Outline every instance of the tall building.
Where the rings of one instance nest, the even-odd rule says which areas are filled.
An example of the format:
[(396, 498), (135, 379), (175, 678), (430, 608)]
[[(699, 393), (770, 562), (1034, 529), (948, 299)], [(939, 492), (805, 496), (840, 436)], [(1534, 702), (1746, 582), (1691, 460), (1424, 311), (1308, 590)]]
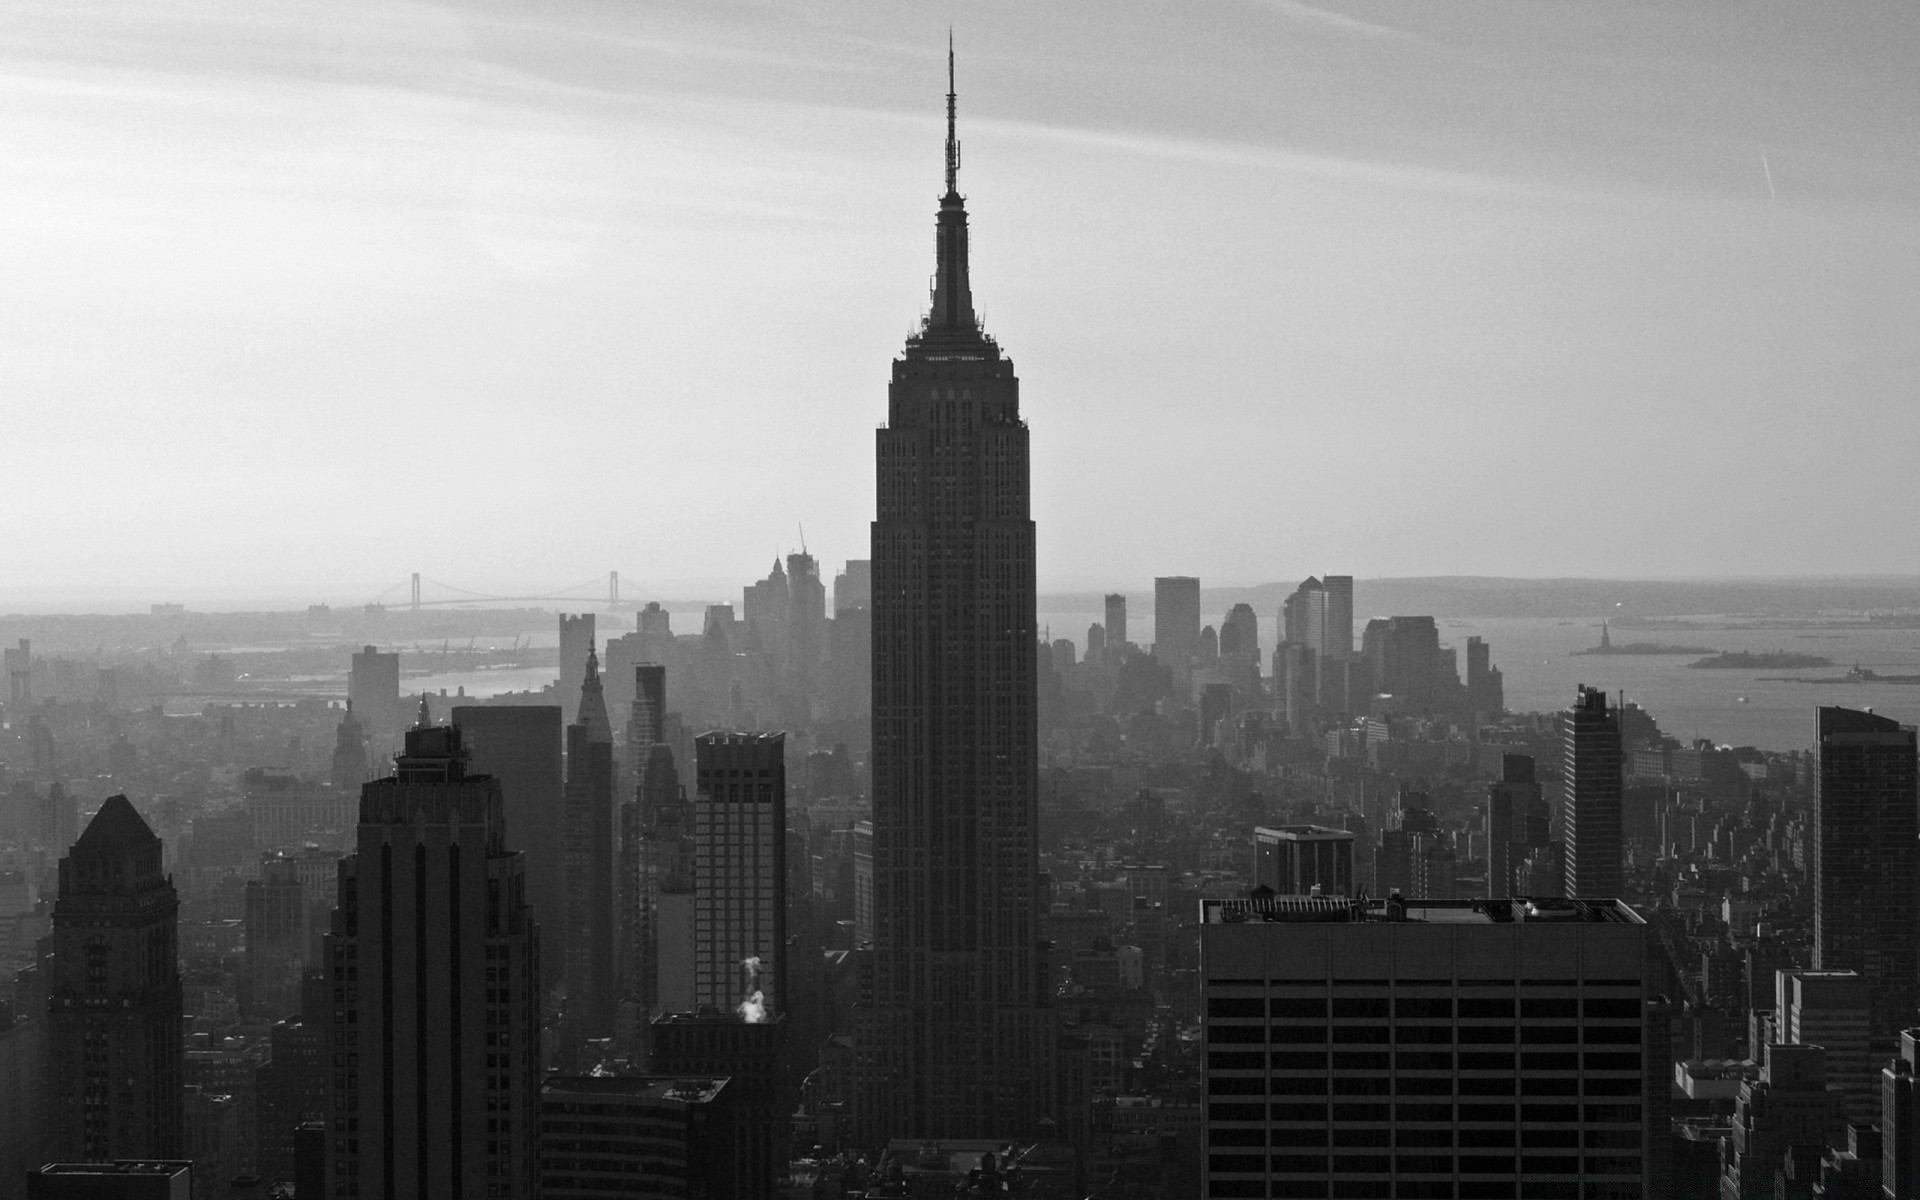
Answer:
[(1254, 831), (1255, 854), (1254, 883), (1280, 895), (1303, 895), (1348, 896), (1354, 894), (1353, 859), (1354, 833), (1309, 824), (1275, 828), (1256, 827)]
[(349, 680), (349, 708), (364, 731), (376, 761), (383, 759), (391, 750), (407, 722), (406, 707), (400, 697), (400, 665), (398, 652), (382, 652), (371, 644), (351, 656)]
[(1864, 978), (1854, 971), (1795, 970), (1780, 970), (1776, 976), (1775, 1007), (1776, 1039), (1784, 1043), (1821, 1046), (1825, 1051), (1826, 1079), (1845, 1094), (1848, 1121), (1870, 1125), (1879, 1118), (1879, 1065), (1870, 1051), (1870, 991)]
[(1648, 927), (1619, 901), (1553, 902), (1275, 897), (1201, 901), (1201, 953), (1206, 1047), (1206, 1195), (1213, 1197), (1553, 1196), (1636, 1200), (1669, 1196), (1667, 1163), (1670, 1056), (1666, 1008), (1650, 999)]
[(1619, 714), (1604, 692), (1581, 685), (1574, 703), (1564, 717), (1562, 730), (1566, 893), (1569, 897), (1603, 897), (1619, 895), (1623, 885), (1622, 811), (1623, 801), (1623, 749)]
[(1898, 1055), (1883, 1067), (1879, 1077), (1881, 1090), (1878, 1120), (1883, 1134), (1882, 1185), (1884, 1200), (1920, 1200), (1920, 1028), (1901, 1031)]
[(1197, 650), (1201, 624), (1200, 580), (1194, 577), (1158, 577), (1155, 582), (1154, 653), (1161, 663), (1172, 667), (1177, 675), (1184, 672)]
[(109, 796), (59, 866), (59, 893), (52, 912), (52, 950), (47, 1012), (50, 1148), (58, 1159), (100, 1162), (123, 1158), (175, 1158), (183, 1151), (184, 1125), (181, 1106), (183, 1067), (182, 985), (178, 969), (176, 891), (163, 869), (163, 845), (124, 795)]
[(330, 764), (329, 778), (335, 788), (355, 793), (368, 777), (368, 765), (366, 733), (349, 702), (336, 731), (336, 742)]
[(842, 571), (834, 578), (833, 607), (836, 614), (844, 610), (869, 608), (871, 604), (872, 565), (870, 560), (847, 560)]
[[(1501, 779), (1488, 786), (1484, 825), (1488, 860), (1487, 897), (1494, 898), (1536, 894), (1518, 883), (1518, 869), (1531, 850), (1548, 842), (1550, 818), (1537, 781), (1533, 757), (1519, 754), (1503, 754)], [(1557, 879), (1554, 894), (1559, 894), (1561, 885)]]
[(817, 562), (809, 553), (803, 552), (788, 554), (786, 558), (789, 596), (787, 653), (785, 663), (790, 686), (801, 701), (812, 699), (817, 682), (819, 669), (827, 656), (826, 589), (821, 579)]
[(1491, 665), (1490, 648), (1481, 637), (1473, 636), (1467, 639), (1467, 669), (1466, 698), (1469, 711), (1483, 715), (1494, 715), (1504, 710), (1504, 683), (1502, 671)]
[[(451, 715), (469, 755), (468, 771), (497, 779), (502, 793), (505, 843), (523, 853), (527, 901), (536, 919), (555, 929), (561, 926), (565, 913), (563, 822), (565, 786), (563, 712), (561, 705), (455, 706)], [(564, 960), (557, 952), (542, 957), (543, 988), (560, 982)]]
[(1770, 1200), (1780, 1194), (1775, 1185), (1789, 1153), (1802, 1146), (1823, 1146), (1844, 1137), (1847, 1128), (1845, 1095), (1829, 1082), (1823, 1047), (1774, 1043), (1766, 1046), (1760, 1078), (1741, 1083), (1724, 1156), (1719, 1200)]
[(1855, 970), (1865, 977), (1871, 992), (1873, 1051), (1880, 1056), (1893, 1054), (1900, 1031), (1914, 1024), (1920, 977), (1920, 794), (1916, 790), (1916, 730), (1878, 714), (1823, 706), (1817, 712), (1820, 782), (1813, 823), (1814, 965), (1819, 970)]
[(0, 653), (8, 679), (8, 710), (10, 719), (21, 719), (33, 706), (32, 675), (32, 653), (30, 639), (18, 639), (17, 646), (4, 648)]
[(653, 1076), (554, 1076), (545, 1081), (540, 1095), (540, 1132), (543, 1200), (602, 1200), (609, 1196), (641, 1196), (680, 1200), (753, 1200), (736, 1176), (734, 1102), (738, 1090), (725, 1078), (668, 1078)]
[(326, 940), (326, 968), (336, 1001), (330, 1015), (335, 1062), (325, 1160), (328, 1195), (429, 1199), (536, 1196), (535, 1119), (540, 1070), (539, 937), (526, 902), (523, 859), (505, 841), (504, 805), (499, 781), (471, 773), (460, 729), (429, 726), (423, 722), (408, 732), (392, 777), (367, 783), (362, 790), (356, 854), (342, 863), (332, 930)]
[(563, 712), (563, 724), (572, 725), (578, 721), (581, 690), (585, 680), (587, 657), (596, 647), (595, 614), (585, 613), (574, 615), (560, 613), (558, 620), (559, 644), (558, 657), (559, 675), (556, 688)]
[(696, 739), (696, 797), (694, 807), (695, 877), (695, 1006), (737, 1012), (750, 1023), (786, 1009), (786, 808), (783, 734), (708, 733)]
[(1323, 578), (1322, 587), (1325, 594), (1323, 653), (1328, 657), (1346, 658), (1352, 655), (1354, 647), (1353, 624), (1353, 577), (1349, 575), (1328, 575)]
[(1106, 594), (1104, 601), (1104, 628), (1107, 646), (1117, 650), (1127, 644), (1129, 637), (1127, 625), (1127, 597), (1120, 593)]
[(611, 723), (604, 699), (595, 651), (588, 649), (577, 721), (567, 727), (567, 781), (564, 793), (563, 831), (566, 898), (563, 953), (570, 1023), (577, 1037), (592, 1039), (612, 1037), (618, 998), (614, 929), (617, 918), (614, 889), (614, 801), (615, 779)]
[(859, 1141), (874, 1146), (891, 1136), (1030, 1136), (1049, 1113), (1054, 1031), (1038, 951), (1036, 583), (1028, 440), (1013, 367), (976, 321), (968, 277), (966, 208), (957, 187), (959, 152), (950, 90), (945, 192), (937, 216), (937, 266), (930, 312), (893, 367), (887, 425), (877, 433), (877, 510), (873, 528), (872, 751), (875, 922), (871, 987), (856, 1010), (854, 1123)]

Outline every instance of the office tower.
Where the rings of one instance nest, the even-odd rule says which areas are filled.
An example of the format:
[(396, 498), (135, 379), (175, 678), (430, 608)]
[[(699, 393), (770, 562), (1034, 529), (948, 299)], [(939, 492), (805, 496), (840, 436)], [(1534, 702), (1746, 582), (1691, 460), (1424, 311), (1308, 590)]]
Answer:
[(1393, 696), (1402, 710), (1413, 714), (1433, 712), (1445, 698), (1437, 677), (1441, 654), (1436, 623), (1431, 616), (1397, 616), (1369, 621), (1363, 636), (1362, 652), (1373, 691)]
[(791, 609), (791, 594), (790, 581), (780, 560), (776, 557), (768, 577), (743, 588), (741, 615), (747, 632), (757, 642), (757, 649), (775, 663), (784, 662), (787, 654)]
[(1292, 897), (1201, 901), (1201, 954), (1206, 1048), (1206, 1192), (1210, 1197), (1313, 1196), (1605, 1197), (1624, 1200), (1667, 1196), (1669, 1037), (1665, 1007), (1649, 1000), (1647, 926), (1619, 901), (1551, 902)]
[(591, 1039), (611, 1037), (618, 998), (613, 926), (617, 918), (614, 895), (614, 767), (611, 724), (599, 678), (597, 656), (590, 647), (586, 661), (577, 721), (567, 727), (567, 781), (564, 793), (564, 850), (566, 901), (563, 949), (568, 1000), (568, 1017), (578, 1038)]
[(1221, 657), (1239, 665), (1251, 663), (1257, 672), (1260, 655), (1257, 617), (1251, 605), (1242, 602), (1234, 605), (1221, 623), (1219, 637), (1219, 650)]
[(736, 1179), (734, 1100), (739, 1090), (726, 1078), (669, 1078), (657, 1076), (553, 1076), (542, 1087), (539, 1101), (542, 1200), (602, 1200), (610, 1196), (684, 1197), (688, 1200), (753, 1200)]
[(1325, 596), (1324, 606), (1322, 651), (1326, 656), (1344, 658), (1352, 655), (1354, 646), (1353, 629), (1353, 577), (1349, 575), (1328, 575), (1322, 579), (1322, 590)]
[[(1037, 691), (1034, 524), (1031, 520), (1029, 446), (1013, 366), (976, 322), (968, 279), (966, 207), (957, 188), (958, 152), (950, 91), (946, 186), (938, 216), (938, 262), (930, 312), (893, 367), (887, 426), (877, 432), (877, 514), (872, 527), (873, 595), (872, 748), (875, 926), (871, 990), (856, 1012), (854, 1125), (859, 1142), (873, 1146), (889, 1136), (1028, 1136), (1047, 1115), (1054, 1031), (1037, 954)], [(1197, 592), (1190, 622), (1198, 634)]]
[[(503, 800), (503, 840), (522, 854), (527, 902), (535, 919), (558, 931), (565, 919), (563, 707), (559, 705), (456, 706), (450, 714), (469, 756), (467, 768), (471, 774), (489, 776), (498, 781)], [(542, 956), (542, 989), (559, 984), (565, 963), (557, 946)]]
[(560, 613), (559, 618), (559, 644), (558, 657), (559, 675), (556, 688), (563, 712), (563, 724), (572, 725), (578, 721), (581, 690), (585, 680), (587, 657), (596, 647), (595, 614), (585, 613), (574, 615)]
[(786, 808), (783, 734), (708, 733), (696, 740), (696, 797), (694, 807), (695, 875), (695, 1006), (739, 1013), (746, 1021), (757, 1021), (786, 1007)]
[(1848, 1121), (1870, 1124), (1878, 1118), (1879, 1084), (1877, 1065), (1870, 1051), (1870, 990), (1865, 979), (1853, 971), (1795, 970), (1782, 970), (1776, 974), (1775, 1001), (1776, 1039), (1785, 1043), (1824, 1047), (1826, 1078), (1846, 1095)]
[(1091, 623), (1088, 628), (1086, 637), (1087, 657), (1088, 661), (1097, 661), (1104, 653), (1106, 645), (1105, 627), (1098, 623)]
[(1308, 576), (1283, 603), (1281, 622), (1283, 640), (1304, 646), (1318, 658), (1324, 656), (1327, 648), (1327, 594), (1321, 580)]
[(276, 1022), (299, 1010), (301, 981), (309, 963), (311, 918), (306, 889), (293, 859), (275, 855), (264, 861), (262, 877), (247, 882), (245, 890), (246, 966), (248, 989), (245, 1006), (249, 1020)]
[(354, 714), (350, 699), (336, 731), (336, 742), (330, 763), (329, 778), (335, 788), (355, 794), (369, 776), (366, 733), (360, 721)]
[(1581, 685), (1574, 704), (1564, 716), (1562, 728), (1566, 894), (1571, 897), (1602, 897), (1618, 895), (1623, 881), (1622, 834), (1622, 799), (1623, 777), (1622, 738), (1618, 710), (1608, 702), (1605, 692)]
[[(635, 695), (628, 730), (629, 749), (664, 744), (665, 733), (666, 701), (665, 667), (657, 663), (644, 663), (635, 665)], [(643, 765), (642, 758), (636, 756), (636, 767)]]
[(645, 637), (652, 638), (672, 638), (671, 614), (656, 601), (650, 601), (637, 614), (637, 631)]
[(1467, 663), (1466, 700), (1469, 711), (1484, 716), (1493, 715), (1504, 711), (1504, 692), (1503, 675), (1498, 668), (1491, 666), (1489, 646), (1480, 637), (1474, 636), (1467, 640)]
[(1200, 580), (1193, 577), (1158, 577), (1155, 582), (1154, 653), (1162, 664), (1170, 666), (1180, 679), (1196, 652), (1201, 624)]
[(29, 639), (19, 639), (16, 647), (10, 647), (0, 650), (8, 680), (8, 712), (10, 720), (18, 719), (33, 707), (32, 678), (32, 658), (31, 643)]
[(106, 1161), (46, 1163), (25, 1178), (27, 1200), (192, 1200), (194, 1163), (186, 1159), (132, 1159)]
[(1721, 1200), (1772, 1200), (1777, 1194), (1776, 1179), (1790, 1150), (1809, 1144), (1823, 1146), (1839, 1140), (1846, 1131), (1846, 1097), (1828, 1081), (1825, 1050), (1818, 1046), (1775, 1044), (1766, 1046), (1760, 1079), (1741, 1083), (1732, 1122), (1731, 1138), (1723, 1154), (1724, 1169), (1720, 1193)]
[(1120, 593), (1110, 593), (1104, 597), (1104, 627), (1108, 646), (1118, 649), (1126, 645), (1129, 637), (1127, 625), (1127, 597)]
[(1313, 825), (1296, 825), (1276, 828), (1256, 827), (1254, 831), (1255, 855), (1254, 884), (1280, 895), (1303, 895), (1348, 896), (1354, 894), (1353, 859), (1354, 833)]
[(842, 610), (870, 608), (871, 602), (872, 565), (870, 560), (847, 560), (842, 571), (834, 579), (833, 607), (836, 614)]
[(1920, 865), (1915, 730), (1880, 715), (1834, 707), (1820, 707), (1817, 714), (1820, 784), (1813, 820), (1814, 966), (1822, 970), (1855, 970), (1866, 978), (1871, 992), (1873, 1049), (1877, 1056), (1892, 1053), (1900, 1030), (1913, 1024), (1920, 983)]
[(778, 1013), (763, 1021), (750, 1024), (732, 1013), (668, 1013), (655, 1018), (650, 1027), (652, 1051), (651, 1067), (656, 1076), (725, 1078), (732, 1095), (730, 1119), (733, 1130), (729, 1154), (739, 1197), (774, 1196), (776, 1179), (785, 1163), (792, 1105), (780, 1071), (787, 1017)]
[(804, 698), (811, 695), (815, 671), (826, 655), (826, 589), (820, 577), (818, 565), (814, 557), (804, 551), (788, 555), (786, 560), (789, 600), (786, 666), (792, 677), (792, 684)]
[(400, 665), (398, 652), (381, 652), (371, 644), (351, 656), (348, 700), (349, 708), (363, 729), (375, 761), (382, 761), (394, 746), (406, 723), (406, 707), (400, 696)]
[(37, 822), (40, 845), (44, 851), (53, 852), (72, 845), (78, 835), (78, 799), (58, 781), (49, 784), (45, 793), (40, 797)]
[(170, 878), (163, 873), (163, 845), (123, 794), (108, 797), (59, 866), (59, 890), (52, 914), (52, 949), (47, 1011), (50, 1147), (55, 1157), (72, 1161), (105, 1161), (120, 1158), (170, 1158), (182, 1153), (184, 1125), (179, 1101), (183, 1079), (182, 992), (176, 945), (178, 900)]
[(505, 841), (504, 803), (498, 779), (470, 773), (461, 729), (428, 726), (423, 706), (421, 724), (408, 731), (393, 776), (363, 786), (356, 854), (343, 861), (325, 962), (336, 1001), (331, 1012), (333, 1046), (346, 1065), (334, 1068), (326, 1152), (327, 1194), (447, 1200), (453, 1196), (521, 1198), (536, 1194), (535, 1117), (540, 1065), (539, 936), (526, 902), (523, 860)]
[(1881, 1069), (1879, 1122), (1883, 1137), (1882, 1186), (1884, 1200), (1920, 1200), (1920, 1029), (1906, 1029), (1900, 1034), (1898, 1055)]
[(300, 1013), (276, 1023), (269, 1033), (270, 1060), (257, 1069), (259, 1174), (269, 1179), (293, 1179), (297, 1168), (297, 1144), (299, 1127), (310, 1121), (329, 1119), (333, 1059), (330, 980), (326, 971), (315, 971), (304, 980)]
[(44, 1000), (36, 1007), (24, 988), (16, 988), (12, 1007), (0, 1006), (0, 1196), (17, 1197), (27, 1172), (48, 1160), (43, 1137), (47, 1120), (45, 1100), (47, 1061), (47, 1025)]
[(1315, 655), (1305, 645), (1284, 640), (1274, 651), (1273, 679), (1278, 707), (1292, 737), (1303, 737), (1312, 732), (1315, 691)]
[(1535, 762), (1529, 755), (1503, 754), (1501, 780), (1488, 785), (1484, 825), (1489, 865), (1486, 896), (1500, 898), (1530, 893), (1516, 887), (1515, 868), (1533, 846), (1546, 844), (1549, 818), (1535, 775)]

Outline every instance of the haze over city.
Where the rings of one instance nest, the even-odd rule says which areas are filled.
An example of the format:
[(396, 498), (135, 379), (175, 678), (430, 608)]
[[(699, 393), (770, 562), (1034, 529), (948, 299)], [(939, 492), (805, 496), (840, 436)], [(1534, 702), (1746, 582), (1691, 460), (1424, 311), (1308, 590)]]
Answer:
[(960, 46), (975, 257), (986, 328), (1019, 345), (1032, 426), (1041, 587), (1092, 589), (1173, 569), (1237, 584), (1289, 579), (1335, 559), (1367, 575), (1692, 576), (1920, 573), (1920, 549), (1888, 532), (1917, 499), (1920, 170), (1912, 157), (1918, 23), (1910, 6), (1514, 4), (1236, 2), (1206, 7), (826, 4), (280, 4), (241, 11), (195, 0), (72, 5), (5, 3), (0, 208), (10, 229), (8, 463), (0, 475), (8, 603), (178, 599), (210, 604), (361, 600), (411, 572), (519, 592), (622, 568), (634, 586), (692, 598), (729, 590), (801, 540), (831, 560), (864, 554), (873, 493), (863, 470), (884, 405), (884, 366), (924, 298), (947, 25)]

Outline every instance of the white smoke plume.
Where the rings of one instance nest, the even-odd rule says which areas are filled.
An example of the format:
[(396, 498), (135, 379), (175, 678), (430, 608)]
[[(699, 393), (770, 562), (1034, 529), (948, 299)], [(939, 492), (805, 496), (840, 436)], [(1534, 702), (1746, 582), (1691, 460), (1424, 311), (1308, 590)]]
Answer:
[(767, 1017), (763, 992), (757, 984), (763, 969), (761, 957), (749, 956), (741, 964), (747, 974), (747, 996), (736, 1008), (745, 1024), (763, 1023)]

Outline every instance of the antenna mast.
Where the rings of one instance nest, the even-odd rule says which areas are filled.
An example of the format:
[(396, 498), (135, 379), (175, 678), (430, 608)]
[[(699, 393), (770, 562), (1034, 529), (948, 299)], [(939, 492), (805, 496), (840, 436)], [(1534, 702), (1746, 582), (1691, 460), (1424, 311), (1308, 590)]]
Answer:
[(947, 98), (948, 131), (945, 150), (946, 156), (946, 181), (948, 194), (955, 194), (957, 190), (957, 175), (960, 165), (960, 146), (956, 133), (957, 93), (955, 85), (955, 61), (952, 28), (949, 32), (949, 91)]

